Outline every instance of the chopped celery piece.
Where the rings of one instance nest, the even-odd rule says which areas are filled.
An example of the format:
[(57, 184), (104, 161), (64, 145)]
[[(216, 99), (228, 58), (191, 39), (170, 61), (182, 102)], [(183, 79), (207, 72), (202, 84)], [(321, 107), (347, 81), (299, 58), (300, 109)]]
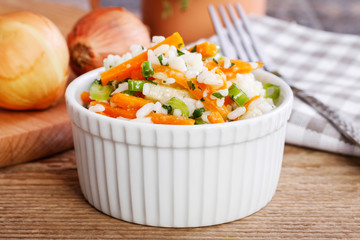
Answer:
[(195, 119), (195, 125), (206, 124), (208, 123), (200, 118), (199, 119)]
[(169, 104), (172, 108), (173, 109), (179, 109), (181, 112), (183, 117), (189, 117), (189, 110), (187, 105), (181, 100), (179, 98), (173, 97), (167, 103), (168, 106)]
[(142, 72), (143, 78), (144, 76), (146, 80), (147, 79), (153, 76), (154, 74), (154, 70), (152, 66), (151, 62), (147, 61), (144, 61), (141, 65)]
[(193, 114), (193, 118), (195, 119), (201, 117), (204, 112), (205, 112), (205, 108), (198, 108), (194, 110)]
[(264, 88), (266, 92), (265, 97), (268, 98), (272, 98), (274, 100), (278, 99), (280, 95), (280, 87), (276, 85), (269, 83), (264, 83), (263, 85), (263, 89)]
[(245, 93), (234, 83), (233, 83), (231, 87), (229, 89), (229, 95), (234, 101), (237, 105), (242, 106), (248, 101), (249, 101), (249, 99)]
[(96, 80), (91, 84), (90, 89), (90, 95), (91, 99), (98, 101), (104, 101), (108, 100), (112, 91), (113, 91), (112, 86), (107, 85), (105, 86), (102, 85), (100, 81), (101, 80)]

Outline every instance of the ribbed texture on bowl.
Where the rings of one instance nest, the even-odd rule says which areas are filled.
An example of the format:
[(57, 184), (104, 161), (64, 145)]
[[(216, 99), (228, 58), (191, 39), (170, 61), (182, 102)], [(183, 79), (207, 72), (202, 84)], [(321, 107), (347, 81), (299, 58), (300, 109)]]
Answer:
[(73, 122), (73, 130), (78, 173), (82, 192), (89, 203), (99, 210), (116, 218), (131, 222), (148, 225), (167, 227), (191, 227), (212, 225), (228, 222), (250, 215), (265, 206), (271, 199), (275, 192), (280, 173), (284, 145), (286, 124), (291, 110), (291, 101), (279, 108), (272, 114), (267, 114), (238, 124), (234, 123), (192, 127), (141, 124), (112, 119), (87, 111), (70, 101), (67, 95), (67, 105), (69, 114)]

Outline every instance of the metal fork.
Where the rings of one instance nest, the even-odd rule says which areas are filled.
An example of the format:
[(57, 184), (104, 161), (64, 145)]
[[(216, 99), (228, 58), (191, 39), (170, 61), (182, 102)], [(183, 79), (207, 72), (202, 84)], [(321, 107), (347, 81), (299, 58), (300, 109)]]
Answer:
[[(297, 97), (312, 107), (320, 114), (324, 117), (347, 139), (352, 143), (360, 147), (360, 134), (356, 128), (351, 123), (347, 121), (333, 109), (305, 91), (295, 86), (293, 82), (285, 78), (278, 72), (275, 64), (261, 49), (259, 42), (251, 29), (249, 21), (240, 4), (235, 4), (237, 15), (232, 5), (226, 5), (227, 11), (224, 6), (220, 5), (218, 7), (221, 16), (230, 37), (230, 41), (228, 38), (214, 6), (209, 4), (209, 12), (220, 43), (221, 49), (224, 55), (230, 58), (239, 58), (245, 61), (260, 61), (265, 64), (264, 69), (282, 78), (291, 88)], [(229, 15), (231, 16), (232, 21), (230, 20)]]

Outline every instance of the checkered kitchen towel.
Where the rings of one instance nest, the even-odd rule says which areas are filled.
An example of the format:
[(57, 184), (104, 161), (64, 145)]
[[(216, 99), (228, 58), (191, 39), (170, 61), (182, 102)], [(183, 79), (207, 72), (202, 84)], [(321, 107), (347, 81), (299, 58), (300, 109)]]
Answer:
[[(360, 37), (356, 36), (332, 33), (306, 28), (295, 23), (291, 23), (269, 17), (252, 16), (250, 20), (254, 33), (259, 37), (265, 52), (272, 58), (279, 68), (279, 72), (285, 77), (294, 81), (298, 87), (307, 91), (325, 103), (330, 105), (351, 122), (359, 129), (360, 125)], [(360, 148), (351, 144), (324, 118), (313, 109), (299, 99), (295, 98), (293, 109), (288, 126), (286, 138), (286, 143), (348, 155), (360, 156)], [(210, 41), (217, 41), (216, 37), (212, 37)]]

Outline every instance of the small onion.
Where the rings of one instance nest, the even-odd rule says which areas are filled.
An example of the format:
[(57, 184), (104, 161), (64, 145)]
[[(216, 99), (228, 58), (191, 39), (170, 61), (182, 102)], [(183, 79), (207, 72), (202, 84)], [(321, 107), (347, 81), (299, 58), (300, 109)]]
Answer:
[(150, 41), (150, 36), (148, 28), (145, 26), (137, 16), (123, 8), (119, 7), (109, 7), (92, 11), (80, 19), (75, 25), (73, 29), (69, 34), (67, 38), (67, 41), (70, 53), (70, 65), (73, 71), (79, 75), (99, 67), (103, 66), (103, 59), (107, 57), (110, 54), (114, 54), (121, 55), (127, 52), (132, 44), (138, 44), (148, 48)]
[(59, 30), (51, 21), (43, 16), (29, 12), (15, 12), (6, 14), (0, 15), (0, 57), (1, 61), (0, 68), (0, 107), (15, 110), (44, 109), (54, 104), (63, 95), (69, 72), (69, 55), (66, 42)]

